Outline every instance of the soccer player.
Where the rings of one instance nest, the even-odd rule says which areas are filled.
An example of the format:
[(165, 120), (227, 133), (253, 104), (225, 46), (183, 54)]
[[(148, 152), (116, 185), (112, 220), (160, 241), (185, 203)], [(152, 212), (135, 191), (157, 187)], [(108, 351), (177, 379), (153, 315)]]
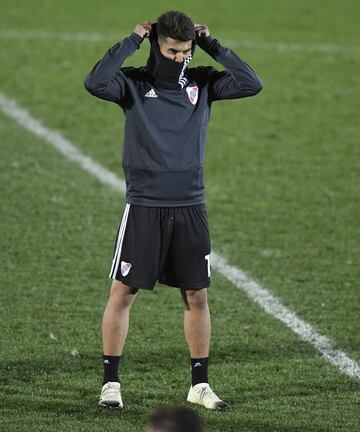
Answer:
[[(109, 276), (112, 280), (109, 299), (104, 312), (102, 325), (104, 378), (99, 405), (108, 408), (121, 408), (123, 404), (120, 391), (119, 364), (128, 331), (130, 309), (139, 289), (152, 290), (156, 282), (179, 288), (184, 304), (184, 331), (191, 361), (192, 379), (187, 401), (215, 410), (226, 410), (230, 406), (218, 397), (208, 384), (208, 365), (211, 325), (206, 291), (210, 284), (210, 239), (204, 193), (203, 170), (205, 148), (211, 105), (217, 100), (241, 98), (256, 95), (262, 88), (262, 83), (254, 71), (231, 50), (223, 47), (218, 40), (212, 37), (206, 25), (194, 24), (190, 18), (180, 12), (169, 11), (161, 15), (155, 24), (145, 21), (136, 25), (131, 35), (108, 50), (102, 59), (98, 61), (85, 80), (85, 87), (91, 94), (120, 106), (125, 115), (125, 130), (123, 156), (123, 166), (126, 182), (126, 204), (115, 242), (114, 254)], [(121, 67), (122, 63), (140, 47), (145, 37), (150, 39), (150, 54), (145, 67)], [(197, 45), (226, 69), (220, 72), (212, 67), (188, 68)]]

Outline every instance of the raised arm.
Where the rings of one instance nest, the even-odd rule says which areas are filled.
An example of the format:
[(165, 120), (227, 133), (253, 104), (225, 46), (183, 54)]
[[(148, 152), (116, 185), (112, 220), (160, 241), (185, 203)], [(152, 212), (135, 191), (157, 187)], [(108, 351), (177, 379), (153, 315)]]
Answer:
[(140, 45), (144, 38), (148, 36), (151, 30), (151, 24), (148, 20), (137, 24), (131, 35), (115, 45), (106, 52), (103, 58), (96, 63), (92, 70), (87, 76), (84, 83), (86, 89), (93, 95), (102, 99), (117, 102), (121, 102), (125, 95), (125, 77), (121, 69), (121, 66), (127, 57), (131, 56)]
[(203, 25), (196, 24), (195, 26), (197, 33), (197, 44), (215, 60), (223, 66), (225, 70), (220, 72), (211, 67), (210, 78), (210, 97), (212, 101), (224, 99), (232, 99), (253, 96), (262, 90), (262, 83), (260, 79), (251, 67), (237, 56), (233, 51), (222, 46), (218, 40), (211, 37), (207, 27)]

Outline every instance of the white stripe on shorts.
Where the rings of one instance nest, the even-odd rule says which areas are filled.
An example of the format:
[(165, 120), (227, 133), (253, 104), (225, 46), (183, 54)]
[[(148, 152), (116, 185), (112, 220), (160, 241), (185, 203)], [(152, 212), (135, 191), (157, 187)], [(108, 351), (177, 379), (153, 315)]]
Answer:
[(129, 210), (130, 208), (130, 204), (126, 204), (125, 210), (122, 219), (118, 234), (116, 248), (114, 255), (110, 272), (109, 277), (114, 279), (117, 273), (119, 265), (122, 247), (123, 240), (128, 217)]

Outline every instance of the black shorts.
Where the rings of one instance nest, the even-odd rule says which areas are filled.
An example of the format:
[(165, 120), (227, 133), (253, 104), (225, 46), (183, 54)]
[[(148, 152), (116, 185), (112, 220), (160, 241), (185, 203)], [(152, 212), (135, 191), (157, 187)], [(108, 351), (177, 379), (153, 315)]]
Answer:
[(114, 254), (109, 277), (118, 280), (131, 287), (152, 290), (156, 282), (184, 289), (198, 289), (210, 287), (210, 255), (211, 247), (206, 208), (204, 204), (186, 207), (149, 207), (130, 204), (126, 204), (125, 209), (116, 239)]

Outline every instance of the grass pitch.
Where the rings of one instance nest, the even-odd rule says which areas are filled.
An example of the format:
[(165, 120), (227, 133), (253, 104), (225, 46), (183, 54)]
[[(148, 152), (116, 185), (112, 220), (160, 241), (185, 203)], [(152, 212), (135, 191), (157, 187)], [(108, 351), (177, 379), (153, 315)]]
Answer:
[[(213, 35), (226, 42), (259, 73), (264, 82), (264, 90), (254, 99), (214, 103), (210, 126), (206, 163), (207, 202), (213, 247), (260, 282), (354, 359), (360, 361), (359, 286), (360, 237), (358, 100), (360, 96), (360, 57), (357, 1), (307, 1), (199, 2), (180, 5), (174, 2), (142, 2), (125, 5), (121, 2), (18, 2), (2, 0), (0, 22), (0, 91), (18, 102), (49, 127), (57, 129), (85, 153), (121, 176), (122, 113), (115, 105), (92, 98), (83, 88), (83, 77), (110, 46), (126, 34), (142, 19), (154, 19), (164, 10), (181, 8), (199, 22), (207, 23)], [(149, 411), (161, 404), (184, 402), (189, 384), (188, 354), (183, 340), (181, 300), (177, 290), (158, 285), (153, 293), (141, 293), (132, 311), (131, 328), (122, 365), (122, 382), (126, 407), (121, 413), (102, 411), (96, 406), (101, 382), (101, 353), (100, 322), (109, 287), (107, 276), (116, 229), (124, 207), (124, 198), (61, 157), (51, 148), (0, 112), (0, 239), (1, 278), (0, 429), (6, 431), (142, 431)], [(234, 406), (231, 412), (222, 415), (196, 408), (208, 424), (208, 431), (358, 431), (360, 427), (360, 383), (345, 376), (279, 322), (264, 313), (240, 291), (215, 273), (209, 295), (213, 319), (213, 336), (210, 374), (213, 387)], [(148, 50), (145, 44), (127, 64), (141, 65), (146, 61)], [(97, 33), (104, 38), (96, 41), (71, 39), (72, 34)], [(198, 48), (193, 64), (214, 64)]]

